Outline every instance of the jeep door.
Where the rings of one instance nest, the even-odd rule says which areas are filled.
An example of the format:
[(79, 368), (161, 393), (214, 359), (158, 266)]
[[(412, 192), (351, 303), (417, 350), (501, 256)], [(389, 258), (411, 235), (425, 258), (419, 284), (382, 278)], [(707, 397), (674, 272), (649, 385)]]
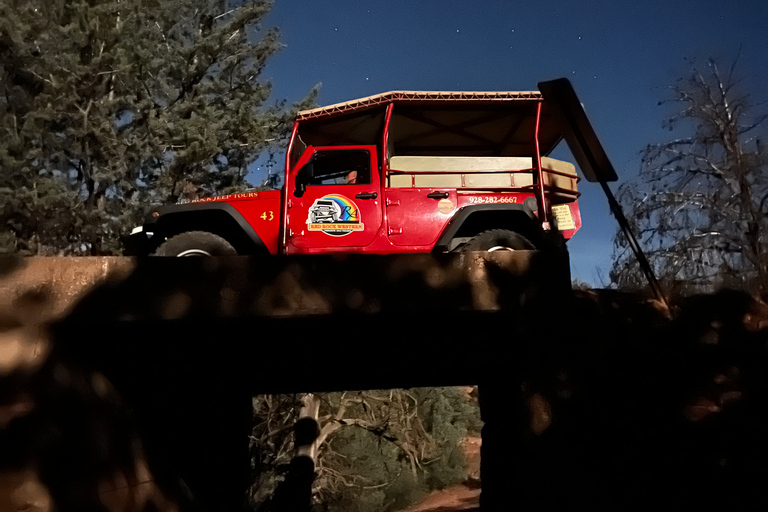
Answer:
[(286, 254), (332, 252), (336, 249), (346, 252), (365, 252), (380, 231), (382, 219), (380, 174), (378, 170), (375, 146), (351, 146), (313, 147), (309, 146), (290, 173), (288, 182), (287, 235)]

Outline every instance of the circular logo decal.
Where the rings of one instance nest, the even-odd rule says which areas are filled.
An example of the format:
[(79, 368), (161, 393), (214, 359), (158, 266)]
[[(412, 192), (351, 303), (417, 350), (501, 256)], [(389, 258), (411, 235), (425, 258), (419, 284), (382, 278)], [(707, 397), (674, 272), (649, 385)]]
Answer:
[(454, 209), (454, 204), (451, 200), (447, 199), (443, 199), (438, 202), (438, 210), (440, 213), (447, 214), (451, 213)]
[(331, 236), (344, 236), (356, 231), (363, 231), (364, 227), (360, 217), (360, 213), (355, 203), (348, 198), (337, 194), (330, 194), (315, 200), (308, 213), (307, 223), (309, 231), (320, 231)]

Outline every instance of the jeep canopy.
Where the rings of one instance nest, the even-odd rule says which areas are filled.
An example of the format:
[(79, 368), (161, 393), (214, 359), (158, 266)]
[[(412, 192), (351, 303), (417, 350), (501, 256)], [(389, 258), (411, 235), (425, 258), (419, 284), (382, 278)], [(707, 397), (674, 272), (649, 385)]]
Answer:
[[(387, 105), (393, 104), (387, 152), (391, 155), (475, 156), (529, 156), (535, 152), (535, 127), (537, 116), (537, 107), (542, 97), (538, 91), (518, 92), (450, 92), (428, 91), (395, 91), (300, 112), (297, 119), (299, 124), (298, 135), (303, 143), (315, 146), (341, 144), (381, 144)], [(543, 108), (539, 133), (541, 155), (547, 155), (563, 137), (561, 131), (548, 108)]]
[[(290, 160), (294, 162), (307, 145), (321, 146), (341, 144), (381, 145), (387, 128), (386, 158), (396, 155), (465, 156), (547, 156), (564, 137), (587, 180), (605, 182), (617, 180), (617, 175), (591, 125), (569, 81), (562, 78), (538, 84), (540, 91), (461, 92), (435, 91), (393, 91), (346, 102), (299, 112), (294, 128), (296, 137)], [(387, 126), (387, 115), (392, 118)]]

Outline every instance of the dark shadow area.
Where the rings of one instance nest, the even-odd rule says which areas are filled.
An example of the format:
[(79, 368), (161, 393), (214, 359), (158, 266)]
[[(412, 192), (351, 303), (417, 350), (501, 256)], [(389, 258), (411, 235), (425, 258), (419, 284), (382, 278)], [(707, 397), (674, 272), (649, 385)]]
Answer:
[[(312, 257), (292, 259), (143, 260), (127, 278), (95, 288), (66, 318), (51, 327), (51, 351), (42, 367), (2, 378), (16, 387), (2, 398), (8, 405), (28, 396), (31, 411), (13, 418), (0, 432), (6, 468), (34, 468), (60, 510), (105, 510), (99, 485), (84, 482), (120, 472), (127, 482), (152, 474), (155, 510), (175, 502), (183, 510), (242, 510), (249, 466), (247, 439), (252, 425), (251, 398), (254, 394), (479, 384), (483, 428), (482, 465), (482, 509), (546, 510), (573, 506), (602, 510), (646, 508), (659, 504), (708, 510), (767, 506), (768, 452), (768, 310), (738, 291), (678, 300), (672, 320), (644, 297), (607, 291), (571, 292), (561, 263), (554, 256), (536, 255), (524, 265), (494, 260), (480, 264), (481, 281), (461, 269), (460, 257)], [(82, 450), (94, 452), (73, 463)]]

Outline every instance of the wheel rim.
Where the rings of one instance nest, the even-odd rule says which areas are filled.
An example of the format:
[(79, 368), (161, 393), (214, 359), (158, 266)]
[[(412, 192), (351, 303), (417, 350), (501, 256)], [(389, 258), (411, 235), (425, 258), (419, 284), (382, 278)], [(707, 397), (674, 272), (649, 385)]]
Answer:
[(515, 249), (505, 246), (498, 245), (488, 249), (487, 252), (495, 252), (499, 251), (504, 252), (513, 252), (516, 250)]
[(211, 257), (212, 255), (208, 252), (204, 250), (200, 249), (189, 249), (184, 251), (183, 251), (176, 256), (179, 257)]

